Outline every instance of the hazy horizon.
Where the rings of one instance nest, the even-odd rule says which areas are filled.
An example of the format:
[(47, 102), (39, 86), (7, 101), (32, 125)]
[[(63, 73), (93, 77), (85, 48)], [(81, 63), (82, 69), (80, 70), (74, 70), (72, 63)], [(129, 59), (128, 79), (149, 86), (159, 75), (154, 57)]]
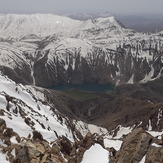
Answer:
[(35, 1), (29, 0), (28, 1), (22, 0), (0, 0), (0, 13), (4, 13), (5, 14), (9, 13), (22, 14), (46, 13), (58, 14), (75, 13), (95, 13), (108, 11), (112, 14), (133, 15), (146, 15), (150, 14), (155, 15), (162, 15), (163, 13), (162, 7), (163, 5), (163, 1), (161, 0), (154, 1), (152, 0), (134, 0), (136, 1), (130, 0), (81, 0), (83, 1), (69, 0), (65, 1), (61, 0), (45, 0), (47, 1), (39, 0), (33, 0)]

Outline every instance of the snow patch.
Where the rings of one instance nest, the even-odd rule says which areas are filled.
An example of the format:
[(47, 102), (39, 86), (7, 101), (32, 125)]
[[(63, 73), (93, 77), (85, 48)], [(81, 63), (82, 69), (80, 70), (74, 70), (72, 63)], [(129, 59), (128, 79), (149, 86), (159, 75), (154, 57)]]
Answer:
[(134, 84), (134, 74), (133, 74), (130, 79), (129, 79), (127, 83), (130, 84)]
[(109, 161), (109, 152), (102, 147), (101, 145), (97, 144), (96, 144), (92, 146), (84, 153), (83, 157), (83, 161), (82, 159), (81, 163), (108, 163)]
[(145, 163), (146, 155), (145, 155), (139, 163)]
[(163, 147), (162, 145), (159, 145), (155, 143), (153, 143), (152, 146), (159, 147), (163, 148), (161, 147)]
[(109, 148), (113, 147), (114, 149), (118, 151), (121, 147), (122, 143), (122, 141), (118, 140), (116, 140), (105, 138), (104, 141), (105, 148)]
[(9, 161), (7, 160), (7, 156), (4, 152), (3, 154), (1, 150), (0, 151), (0, 162), (3, 163), (9, 163)]

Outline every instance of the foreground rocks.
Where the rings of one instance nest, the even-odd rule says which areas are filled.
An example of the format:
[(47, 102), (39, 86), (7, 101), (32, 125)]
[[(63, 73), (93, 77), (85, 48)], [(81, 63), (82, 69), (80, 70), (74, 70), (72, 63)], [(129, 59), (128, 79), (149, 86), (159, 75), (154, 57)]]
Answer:
[(142, 128), (140, 128), (135, 130), (125, 138), (121, 148), (120, 151), (117, 152), (116, 157), (116, 162), (119, 163), (140, 162), (148, 150), (151, 144), (153, 139), (152, 136), (147, 133), (146, 134)]
[(33, 137), (31, 138), (21, 138), (11, 129), (6, 127), (5, 121), (1, 119), (0, 120), (0, 132), (1, 130), (0, 138), (0, 142), (2, 142), (0, 145), (0, 152), (6, 154), (6, 160), (7, 160), (12, 163), (80, 163), (82, 160), (84, 152), (96, 143), (101, 144), (104, 148), (104, 143), (102, 137), (95, 134), (88, 133), (82, 140), (77, 140), (79, 141), (72, 142), (64, 136), (60, 137), (56, 140), (54, 142), (50, 143), (43, 139), (41, 134), (37, 131), (33, 132)]
[[(3, 143), (0, 147), (1, 152), (6, 154), (6, 158), (9, 162), (14, 163), (81, 163), (84, 154), (90, 147), (96, 143), (101, 145), (105, 149), (109, 151), (109, 163), (139, 163), (143, 158), (145, 163), (163, 163), (163, 139), (158, 139), (152, 136), (141, 128), (138, 128), (134, 130), (124, 138), (122, 139), (123, 141), (122, 145), (119, 151), (117, 151), (113, 148), (106, 148), (104, 144), (104, 135), (102, 136), (95, 134), (88, 133), (83, 139), (73, 142), (72, 142), (65, 137), (64, 136), (60, 137), (56, 140), (50, 144), (45, 140), (40, 138), (41, 136), (36, 137), (35, 133), (32, 139), (25, 138), (21, 138), (12, 131), (12, 129), (7, 128), (5, 122), (2, 120), (0, 120), (1, 127), (0, 128), (1, 130), (0, 139)], [(17, 143), (12, 141), (14, 137), (16, 137)]]

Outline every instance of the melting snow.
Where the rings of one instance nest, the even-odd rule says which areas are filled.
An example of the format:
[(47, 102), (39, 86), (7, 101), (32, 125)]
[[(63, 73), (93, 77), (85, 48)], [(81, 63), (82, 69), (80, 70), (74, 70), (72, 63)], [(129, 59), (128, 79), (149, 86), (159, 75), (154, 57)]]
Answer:
[(109, 161), (109, 152), (102, 147), (101, 145), (97, 144), (96, 144), (92, 146), (84, 153), (82, 162), (80, 163), (108, 163)]
[(159, 147), (163, 148), (161, 147), (163, 147), (162, 145), (159, 145), (155, 143), (153, 143), (152, 146)]
[(151, 80), (152, 80), (152, 78), (154, 74), (154, 68), (155, 67), (151, 66), (151, 70), (148, 75), (147, 73), (144, 78), (144, 79), (141, 80), (140, 83), (145, 83)]
[(139, 163), (145, 163), (146, 155), (145, 155)]
[(113, 148), (118, 151), (121, 147), (122, 143), (122, 141), (118, 140), (109, 139), (105, 138), (104, 141), (105, 148), (109, 147), (108, 148), (114, 147)]
[(163, 134), (163, 130), (162, 132), (152, 131), (146, 131), (154, 137), (159, 137)]
[(130, 84), (134, 84), (134, 74), (133, 74), (127, 83)]
[(0, 149), (0, 162), (3, 163), (9, 163), (9, 160), (8, 162), (6, 158), (7, 156), (7, 155), (2, 153)]
[(152, 129), (151, 120), (149, 119), (148, 131), (152, 131)]
[(92, 134), (95, 133), (101, 134), (99, 133), (103, 134), (106, 134), (108, 132), (107, 129), (101, 127), (95, 126), (97, 125), (88, 124), (88, 129)]
[(120, 124), (120, 129), (118, 131), (116, 136), (112, 138), (117, 139), (119, 139), (123, 137), (123, 135), (126, 135), (132, 132), (133, 128), (131, 127), (122, 127)]

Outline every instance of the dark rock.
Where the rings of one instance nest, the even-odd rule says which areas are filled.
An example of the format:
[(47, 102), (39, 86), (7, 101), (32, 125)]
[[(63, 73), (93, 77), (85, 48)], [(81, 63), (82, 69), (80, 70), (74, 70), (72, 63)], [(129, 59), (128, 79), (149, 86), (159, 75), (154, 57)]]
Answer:
[(146, 156), (145, 163), (163, 163), (163, 145), (162, 147), (158, 147), (152, 146), (148, 149)]
[(43, 141), (44, 140), (43, 137), (40, 132), (36, 131), (33, 131), (33, 140), (38, 140), (36, 139)]
[(116, 162), (119, 163), (126, 163), (139, 162), (141, 161), (143, 157), (146, 153), (152, 141), (152, 136), (150, 136), (147, 132), (146, 134), (142, 128), (137, 128), (139, 129), (136, 129), (124, 139), (121, 149), (116, 153)]
[(16, 158), (14, 162), (15, 163), (29, 163), (30, 162), (29, 158), (30, 159), (29, 157), (28, 148), (29, 147), (25, 146), (23, 147), (19, 150)]
[(72, 144), (66, 137), (62, 136), (62, 138), (58, 139), (61, 141), (59, 143), (61, 151), (66, 154), (69, 155), (70, 155), (71, 152), (73, 148)]

